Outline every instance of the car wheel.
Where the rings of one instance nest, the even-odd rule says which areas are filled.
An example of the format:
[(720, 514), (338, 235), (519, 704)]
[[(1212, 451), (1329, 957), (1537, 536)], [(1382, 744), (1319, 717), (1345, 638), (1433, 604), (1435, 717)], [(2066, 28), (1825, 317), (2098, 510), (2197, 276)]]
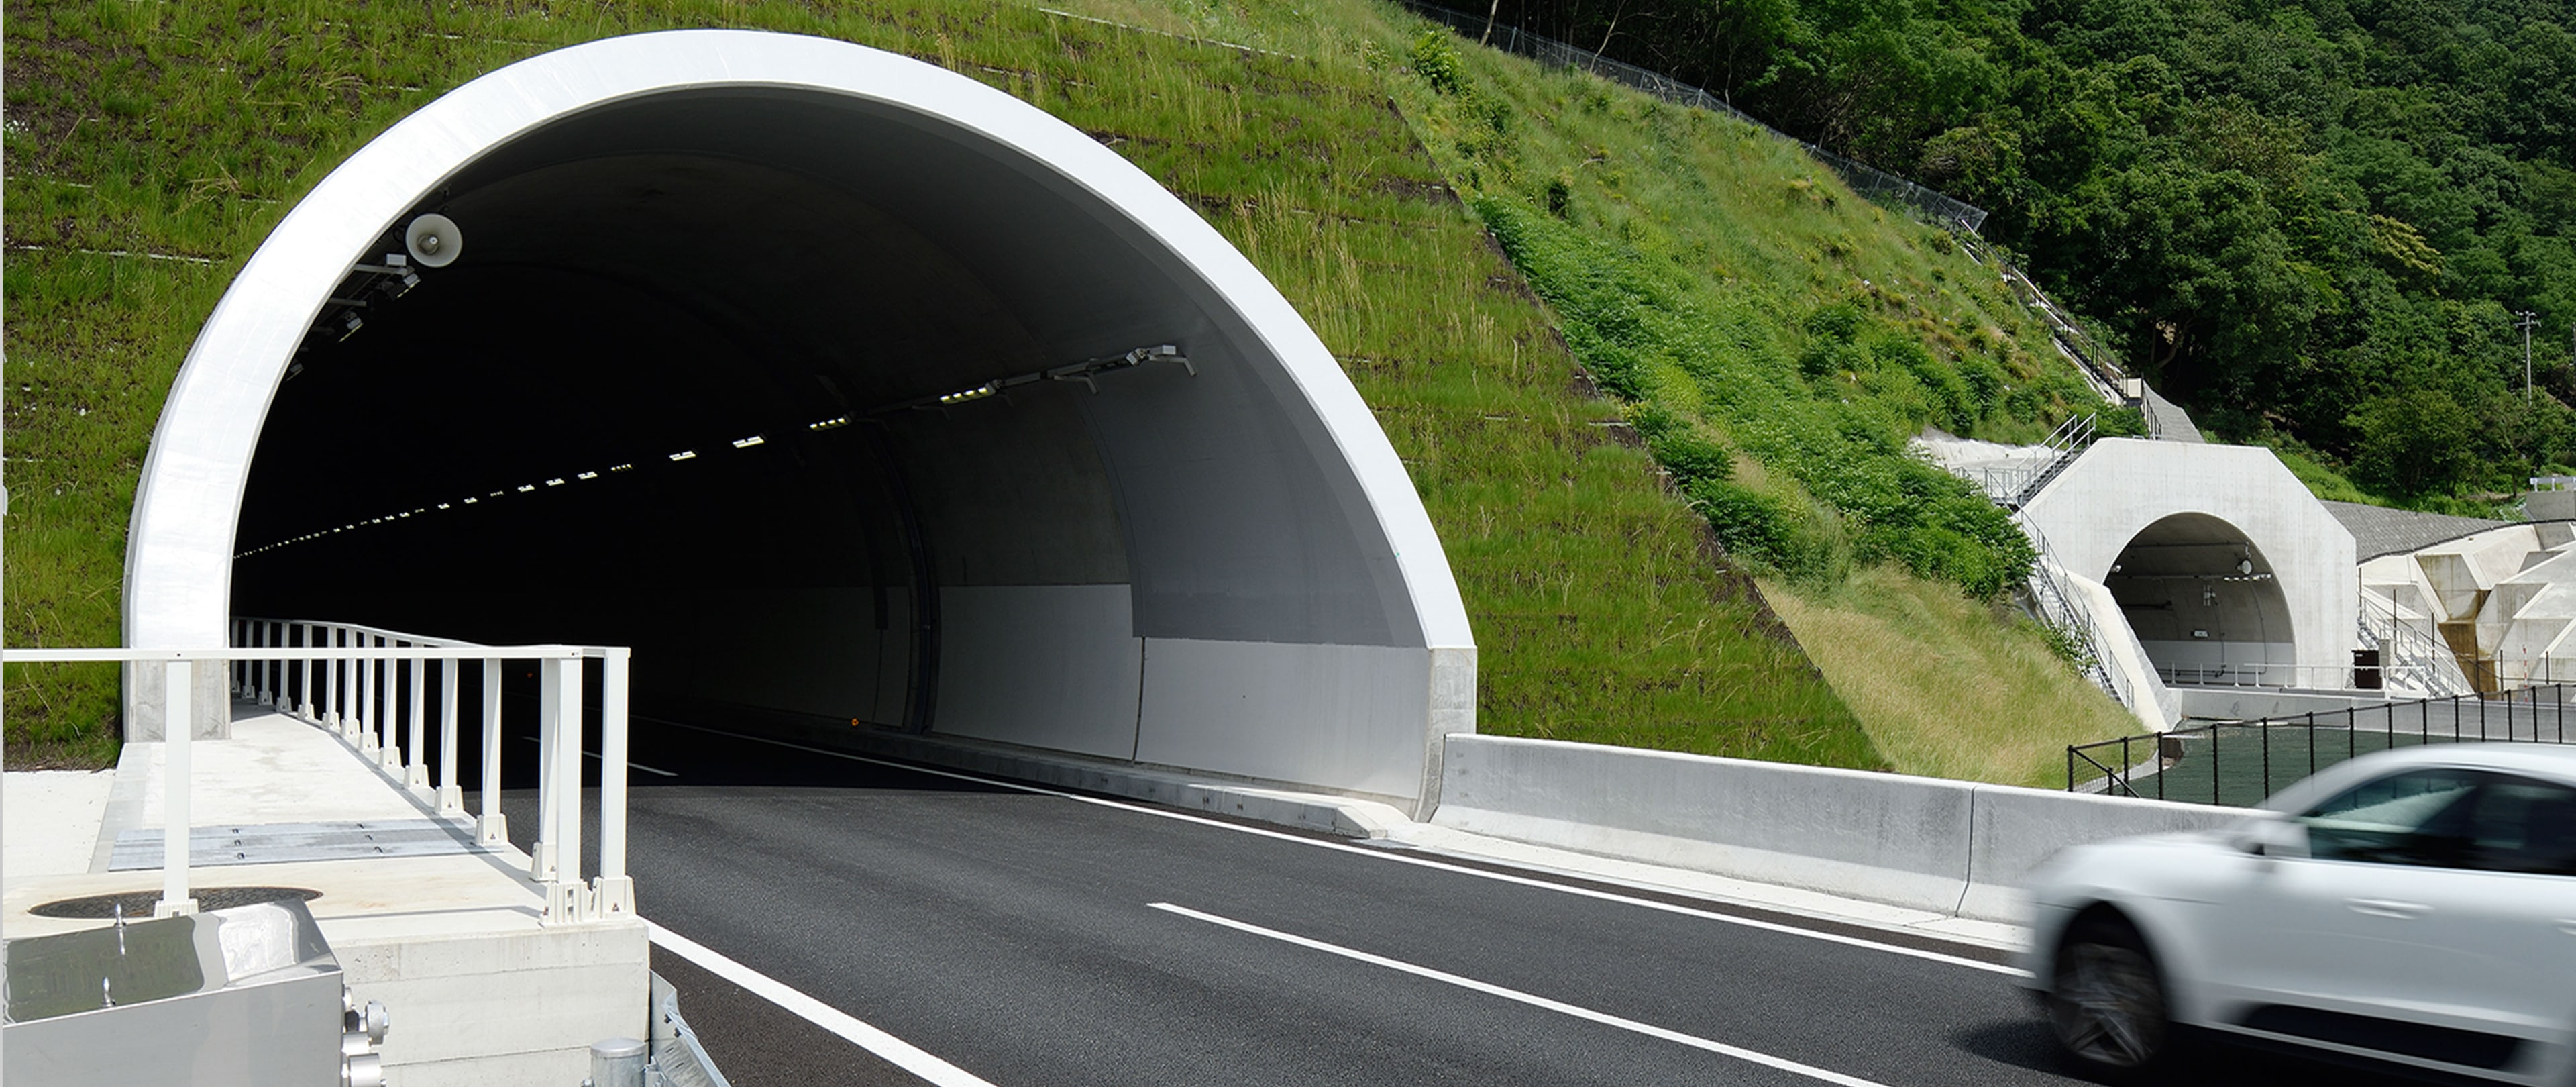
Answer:
[(2060, 1043), (2079, 1060), (2105, 1070), (2137, 1070), (2156, 1065), (2170, 1052), (2170, 1025), (2167, 1001), (2159, 973), (2142, 937), (2129, 924), (2113, 915), (2080, 920), (2067, 934), (2055, 958), (2055, 973), (2048, 1003), (2050, 1022)]

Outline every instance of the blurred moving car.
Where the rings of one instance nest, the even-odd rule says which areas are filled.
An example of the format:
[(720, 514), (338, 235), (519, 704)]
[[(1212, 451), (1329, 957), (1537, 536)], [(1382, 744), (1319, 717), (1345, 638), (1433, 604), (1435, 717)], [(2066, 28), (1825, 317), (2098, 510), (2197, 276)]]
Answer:
[(2027, 985), (2040, 995), (2057, 1038), (2078, 1059), (2105, 1071), (2149, 1070), (2169, 1061), (2180, 1027), (2505, 1083), (2576, 1087), (2576, 747), (2532, 744), (2441, 744), (2364, 755), (2336, 765), (2279, 793), (2229, 831), (2129, 839), (2066, 849), (2025, 879), (2033, 909)]

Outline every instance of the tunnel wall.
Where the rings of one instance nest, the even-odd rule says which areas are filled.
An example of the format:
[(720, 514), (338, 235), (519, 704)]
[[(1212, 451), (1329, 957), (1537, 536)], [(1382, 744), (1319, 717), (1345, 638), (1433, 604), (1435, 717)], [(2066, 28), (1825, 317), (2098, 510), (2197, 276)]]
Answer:
[[(2259, 641), (2288, 642), (2288, 656), (2308, 675), (2323, 677), (2349, 668), (2356, 635), (2359, 584), (2353, 537), (2267, 448), (2125, 439), (2097, 441), (2024, 507), (2023, 514), (2043, 532), (2059, 563), (2096, 583), (2110, 581), (2112, 566), (2139, 534), (2167, 518), (2196, 514), (2214, 518), (2241, 533), (2272, 571), (2287, 609), (2287, 636), (2265, 633)], [(2142, 641), (2164, 632), (2138, 631)]]
[[(535, 57), (469, 83), (400, 122), (325, 178), (254, 253), (199, 334), (166, 404), (139, 488), (128, 552), (126, 632), (131, 646), (219, 645), (236, 604), (484, 640), (637, 643), (638, 686), (868, 724), (898, 724), (896, 633), (936, 603), (936, 733), (1384, 798), (1419, 809), (1435, 797), (1441, 736), (1473, 730), (1474, 647), (1454, 581), (1409, 477), (1336, 361), (1268, 281), (1189, 208), (1100, 144), (1017, 99), (941, 69), (844, 42), (754, 32), (682, 31), (610, 39)], [(466, 355), (370, 358), (471, 388), (487, 380), (563, 418), (489, 422), (541, 470), (584, 450), (572, 437), (644, 441), (635, 416), (769, 418), (760, 450), (710, 453), (649, 483), (581, 482), (548, 512), (516, 514), (497, 496), (471, 516), (510, 517), (508, 547), (454, 526), (426, 537), (430, 516), (236, 561), (246, 493), (265, 525), (331, 507), (313, 498), (379, 487), (395, 507), (436, 499), (438, 455), (371, 444), (362, 420), (271, 417), (300, 342), (351, 265), (424, 207), (453, 208), (468, 240), (458, 267), (520, 260), (527, 276), (641, 284), (642, 313), (696, 300), (659, 269), (725, 257), (725, 230), (673, 229), (678, 251), (620, 251), (618, 218), (545, 215), (544, 193), (590, 192), (628, 170), (659, 171), (642, 201), (706, 179), (766, 187), (727, 203), (746, 208), (867, 188), (834, 222), (890, 251), (857, 261), (779, 228), (766, 234), (794, 276), (754, 260), (704, 290), (716, 310), (791, 294), (814, 303), (748, 323), (828, 341), (833, 300), (916, 295), (950, 308), (830, 363), (860, 404), (1163, 340), (1181, 344), (1198, 373), (1163, 366), (882, 422), (886, 451), (872, 455), (771, 425), (813, 417), (778, 349), (707, 342), (687, 383), (648, 402), (606, 377), (476, 376)], [(926, 540), (927, 598), (885, 571), (896, 555), (814, 574), (813, 552), (759, 534), (838, 531), (851, 554), (894, 550), (883, 524), (811, 525), (801, 506), (871, 455)], [(751, 519), (732, 535), (649, 525), (637, 512), (686, 485), (703, 509)], [(728, 569), (656, 578), (675, 541), (705, 545)], [(130, 691), (128, 721), (138, 739), (158, 734), (147, 691)], [(468, 440), (475, 432), (431, 418), (408, 422), (424, 440)], [(570, 273), (537, 259), (548, 244), (587, 255)], [(367, 579), (391, 567), (428, 584), (406, 590)], [(647, 676), (647, 645), (685, 646)], [(255, 602), (236, 600), (237, 570), (264, 586)], [(577, 562), (564, 526), (589, 527)], [(487, 286), (502, 302), (543, 290)], [(467, 277), (429, 274), (429, 295)], [(633, 540), (596, 527), (624, 516)]]

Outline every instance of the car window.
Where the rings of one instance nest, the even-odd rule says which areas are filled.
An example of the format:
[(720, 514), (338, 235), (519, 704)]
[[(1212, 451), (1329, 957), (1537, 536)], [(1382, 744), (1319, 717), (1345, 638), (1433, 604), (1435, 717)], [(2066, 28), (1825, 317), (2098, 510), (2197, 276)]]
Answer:
[(2399, 773), (2364, 783), (2320, 804), (2300, 817), (2308, 829), (2310, 855), (2320, 859), (2437, 866), (2458, 865), (2466, 846), (2472, 806), (2467, 802), (2476, 794), (2482, 778), (2473, 772), (2451, 769), (2425, 769)]
[(2576, 789), (2548, 782), (2508, 776), (2492, 777), (2474, 802), (2467, 824), (2469, 848), (2463, 862), (2464, 866), (2497, 871), (2576, 875)]

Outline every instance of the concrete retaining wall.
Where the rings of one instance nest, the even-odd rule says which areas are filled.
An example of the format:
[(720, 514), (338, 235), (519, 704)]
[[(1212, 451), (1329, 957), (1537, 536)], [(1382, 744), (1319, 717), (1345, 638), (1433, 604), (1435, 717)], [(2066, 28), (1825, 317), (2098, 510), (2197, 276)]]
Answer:
[(2100, 797), (1935, 779), (1551, 741), (1457, 734), (1448, 736), (1441, 803), (1431, 822), (1465, 831), (1988, 920), (2018, 920), (2014, 883), (2046, 856), (2065, 846), (2137, 834), (2217, 828), (2244, 816), (2241, 809)]

